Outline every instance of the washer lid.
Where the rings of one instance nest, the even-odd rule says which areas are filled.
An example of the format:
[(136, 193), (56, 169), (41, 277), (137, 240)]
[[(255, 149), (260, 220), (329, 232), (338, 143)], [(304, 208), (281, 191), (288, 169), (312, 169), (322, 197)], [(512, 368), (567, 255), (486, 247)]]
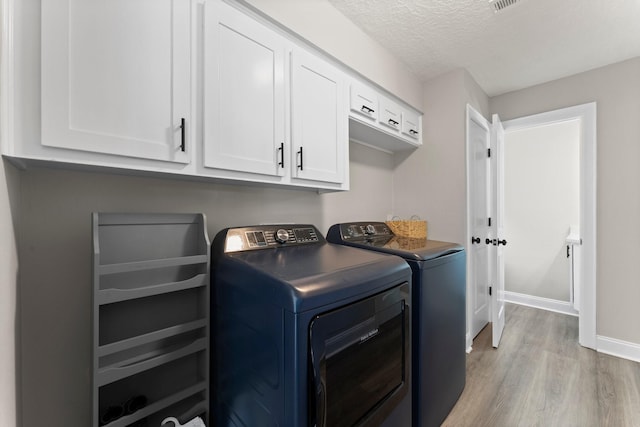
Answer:
[(444, 256), (464, 250), (463, 246), (455, 243), (432, 240), (425, 238), (412, 238), (395, 236), (384, 223), (378, 222), (358, 222), (332, 225), (326, 237), (329, 242), (342, 244), (397, 255), (409, 260), (426, 261)]
[(454, 243), (416, 238), (410, 238), (394, 236), (385, 238), (364, 239), (348, 242), (352, 246), (366, 248), (400, 256), (406, 259), (417, 260), (430, 260), (458, 252), (463, 250), (464, 248), (458, 244)]

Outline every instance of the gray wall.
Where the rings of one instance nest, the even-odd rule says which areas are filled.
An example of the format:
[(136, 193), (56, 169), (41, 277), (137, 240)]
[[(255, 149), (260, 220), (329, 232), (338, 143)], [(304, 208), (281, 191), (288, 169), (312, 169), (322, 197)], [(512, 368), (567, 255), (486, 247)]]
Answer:
[(299, 222), (316, 224), (324, 234), (334, 221), (364, 218), (384, 219), (391, 207), (392, 158), (387, 154), (351, 143), (351, 169), (352, 191), (339, 194), (318, 194), (312, 191), (203, 183), (35, 168), (22, 172), (20, 265), (21, 273), (22, 373), (23, 427), (41, 427), (45, 415), (48, 426), (73, 427), (87, 427), (90, 418), (91, 304), (91, 212), (204, 212), (207, 216), (210, 239), (223, 227), (268, 222)]
[(597, 102), (597, 317), (597, 334), (634, 343), (640, 343), (640, 311), (637, 306), (640, 299), (640, 287), (637, 282), (640, 275), (640, 246), (638, 238), (640, 231), (640, 171), (638, 164), (640, 153), (640, 57), (530, 88), (492, 98), (490, 102), (491, 111), (500, 114), (502, 121), (594, 101)]
[(0, 426), (12, 426), (17, 424), (17, 368), (18, 357), (17, 352), (19, 336), (17, 330), (17, 309), (18, 255), (16, 231), (18, 227), (19, 211), (18, 195), (20, 186), (20, 177), (16, 169), (0, 159), (0, 347), (3, 351), (0, 351)]
[[(424, 83), (423, 147), (409, 154), (396, 154), (393, 193), (394, 201), (394, 214), (406, 218), (415, 214), (428, 221), (428, 235), (430, 239), (466, 243), (466, 105), (470, 104), (487, 118), (489, 111), (489, 98), (465, 70), (456, 70)], [(471, 327), (467, 324), (467, 334)], [(472, 293), (467, 288), (467, 295)], [(467, 318), (472, 319), (468, 312)]]
[(428, 238), (464, 243), (466, 230), (466, 130), (466, 103), (470, 104), (482, 114), (488, 116), (488, 97), (466, 71), (459, 69), (426, 82), (424, 88), (423, 146), (414, 152), (395, 155), (396, 167), (394, 175), (394, 214), (407, 219), (415, 214), (428, 221)]

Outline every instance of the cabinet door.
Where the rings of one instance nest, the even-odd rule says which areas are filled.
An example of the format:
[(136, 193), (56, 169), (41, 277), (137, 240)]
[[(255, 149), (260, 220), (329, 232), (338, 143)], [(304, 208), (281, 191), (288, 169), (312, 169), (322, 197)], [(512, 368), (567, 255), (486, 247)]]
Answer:
[(402, 119), (401, 116), (401, 109), (397, 104), (390, 100), (380, 95), (380, 102), (379, 123), (384, 126), (393, 130), (398, 131), (400, 127)]
[(348, 108), (344, 91), (344, 78), (341, 72), (321, 59), (297, 49), (292, 54), (291, 92), (292, 96), (292, 148), (294, 172), (293, 176), (298, 178), (336, 183), (344, 183), (346, 166), (348, 159), (347, 153), (348, 129)]
[(406, 111), (402, 112), (402, 134), (419, 141), (420, 135), (420, 115), (416, 114)]
[(205, 5), (204, 44), (204, 166), (214, 168), (271, 175), (284, 175), (284, 134), (285, 126), (284, 103), (284, 59), (285, 41), (277, 34), (227, 4), (209, 1)]
[(47, 146), (184, 163), (188, 163), (185, 146), (190, 118), (190, 0), (59, 0), (61, 1), (42, 1), (42, 144)]
[(356, 117), (371, 119), (374, 123), (378, 116), (378, 95), (373, 89), (357, 83), (353, 81), (350, 88), (350, 107), (351, 111), (356, 113)]

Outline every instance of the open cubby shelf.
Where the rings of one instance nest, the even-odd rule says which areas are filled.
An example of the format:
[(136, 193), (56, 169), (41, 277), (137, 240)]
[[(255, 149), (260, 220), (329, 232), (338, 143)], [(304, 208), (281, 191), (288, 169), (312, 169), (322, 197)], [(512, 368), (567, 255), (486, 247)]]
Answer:
[(99, 368), (96, 377), (98, 386), (105, 385), (155, 367), (165, 364), (169, 362), (200, 351), (206, 350), (207, 346), (207, 338), (202, 338), (183, 347), (178, 348), (160, 349), (140, 355), (103, 368)]
[(114, 288), (99, 290), (97, 296), (99, 304), (103, 305), (117, 302), (167, 293), (199, 287), (208, 285), (209, 277), (205, 274), (200, 274), (184, 281), (164, 283), (137, 288), (129, 289), (116, 289)]
[(202, 255), (197, 255), (195, 256), (189, 256), (173, 258), (143, 260), (145, 261), (126, 262), (113, 264), (99, 265), (99, 274), (104, 275), (130, 272), (176, 266), (207, 263), (208, 260), (206, 256)]
[[(155, 414), (163, 409), (171, 406), (196, 394), (206, 392), (208, 386), (206, 380), (184, 389), (170, 396), (153, 403), (138, 411), (133, 414), (125, 416), (104, 426), (107, 427), (124, 427), (129, 425), (152, 414)], [(207, 411), (208, 404), (203, 399), (193, 406), (200, 408), (194, 416)], [(179, 415), (183, 418), (188, 418), (193, 409)]]
[(158, 330), (142, 335), (127, 339), (98, 347), (97, 354), (98, 357), (106, 356), (143, 345), (175, 336), (198, 329), (202, 329), (207, 327), (207, 320), (204, 319), (199, 320), (166, 328)]
[(209, 417), (209, 280), (210, 246), (206, 231), (206, 220), (203, 214), (139, 214), (93, 213), (93, 402), (92, 427), (101, 426), (100, 416), (111, 406), (121, 405), (133, 396), (143, 395), (148, 401), (144, 407), (107, 423), (107, 427), (125, 427), (145, 418), (153, 426), (166, 417), (173, 416), (183, 423), (196, 416), (202, 416), (207, 424)]

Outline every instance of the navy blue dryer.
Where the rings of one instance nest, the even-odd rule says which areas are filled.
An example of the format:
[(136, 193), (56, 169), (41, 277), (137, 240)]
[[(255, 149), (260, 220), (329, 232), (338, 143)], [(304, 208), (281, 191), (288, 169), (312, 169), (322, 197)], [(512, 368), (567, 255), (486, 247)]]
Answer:
[(436, 427), (441, 425), (457, 401), (464, 388), (466, 367), (466, 261), (463, 246), (453, 243), (395, 236), (383, 222), (358, 222), (334, 225), (328, 230), (327, 241), (399, 256), (405, 259), (412, 269), (413, 331), (413, 427)]
[(212, 382), (214, 388), (211, 410), (218, 427), (237, 426), (278, 426), (285, 427), (322, 426), (408, 426), (411, 422), (411, 325), (410, 290), (411, 270), (401, 258), (328, 243), (313, 225), (263, 225), (222, 230), (212, 243), (212, 302), (214, 306)]

